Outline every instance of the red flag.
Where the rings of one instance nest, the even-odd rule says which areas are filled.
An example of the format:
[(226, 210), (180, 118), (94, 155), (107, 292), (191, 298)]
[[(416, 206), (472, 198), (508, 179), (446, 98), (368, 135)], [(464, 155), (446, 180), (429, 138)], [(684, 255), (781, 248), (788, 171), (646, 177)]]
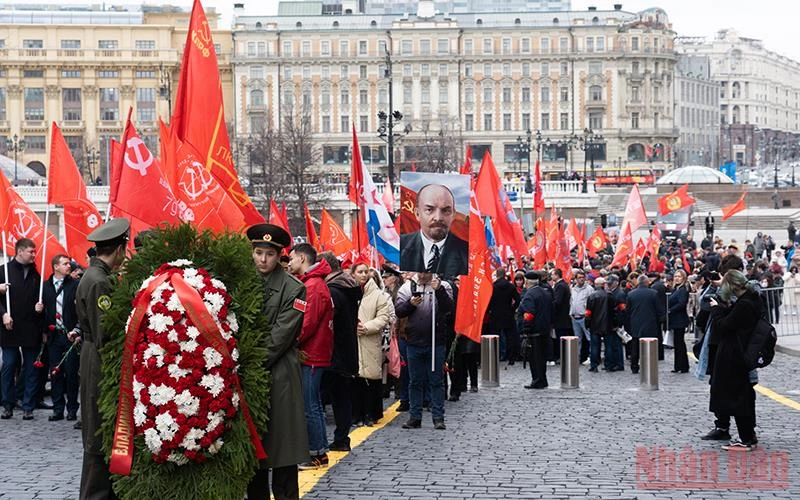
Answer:
[[(47, 279), (52, 273), (51, 261), (57, 254), (67, 254), (66, 250), (61, 246), (56, 238), (45, 227), (42, 221), (15, 190), (5, 176), (0, 173), (0, 228), (6, 232), (6, 250), (9, 255), (15, 255), (15, 244), (19, 239), (28, 238), (34, 242), (38, 253), (47, 237), (47, 248), (43, 260), (39, 255), (35, 260), (35, 264), (43, 279)], [(41, 265), (44, 260), (45, 265), (43, 270)]]
[(639, 189), (637, 184), (635, 184), (630, 193), (627, 202), (624, 216), (622, 226), (629, 222), (631, 229), (631, 231), (634, 232), (643, 225), (647, 224), (647, 219), (644, 206), (642, 200)]
[(488, 151), (487, 151), (483, 159), (480, 170), (475, 183), (475, 190), (476, 202), (483, 216), (488, 216), (492, 218), (492, 225), (498, 246), (501, 250), (501, 255), (505, 255), (510, 251), (519, 260), (527, 253), (527, 249), (521, 224), (516, 215)]
[(341, 258), (349, 256), (353, 248), (352, 242), (347, 237), (342, 229), (324, 208), (321, 215), (321, 223), (319, 237), (320, 245), (324, 251), (332, 251), (337, 257)]
[(556, 267), (562, 271), (562, 277), (568, 284), (572, 277), (572, 263), (564, 228), (562, 226), (558, 232), (558, 245), (556, 259)]
[(205, 13), (199, 0), (194, 0), (182, 61), (180, 77), (171, 124), (178, 138), (198, 151), (206, 169), (214, 176), (225, 191), (234, 201), (244, 216), (247, 225), (264, 222), (264, 218), (254, 206), (240, 184), (234, 164), (224, 116), (222, 89), (218, 63), (210, 28)]
[(646, 246), (647, 251), (651, 257), (651, 261), (657, 259), (661, 242), (661, 233), (659, 228), (656, 225), (651, 232)]
[(466, 150), (466, 157), (464, 162), (460, 168), (460, 174), (465, 175), (472, 175), (472, 156), (471, 147), (468, 143)]
[(722, 207), (723, 217), (722, 219), (723, 221), (736, 214), (742, 211), (746, 208), (744, 200), (748, 192), (743, 192), (738, 201), (731, 205), (726, 206)]
[(411, 167), (410, 169), (412, 173), (417, 171), (415, 164), (416, 163), (412, 160)]
[(62, 205), (64, 209), (65, 238), (68, 250), (72, 258), (85, 267), (88, 265), (87, 250), (95, 245), (87, 241), (87, 235), (100, 225), (102, 219), (97, 208), (88, 198), (84, 181), (58, 126), (53, 121), (51, 131), (51, 144), (50, 165), (48, 173), (47, 203)]
[(457, 301), (454, 330), (475, 342), (480, 344), (484, 317), (493, 291), (492, 279), (491, 256), (486, 242), (485, 229), (475, 202), (475, 194), (473, 190), (471, 198), (469, 221), (469, 249), (468, 274), (460, 277), (459, 295)]
[(679, 238), (678, 241), (679, 239), (680, 256), (683, 268), (687, 274), (691, 274), (691, 269), (685, 256), (682, 239)]
[(284, 218), (282, 213), (274, 199), (271, 199), (270, 202), (269, 223), (276, 225), (282, 228), (291, 234), (288, 225), (288, 221)]
[(584, 223), (581, 228), (580, 238), (578, 243), (577, 258), (579, 265), (583, 266), (586, 253), (586, 231), (587, 225), (584, 220)]
[(685, 184), (673, 192), (658, 199), (658, 203), (660, 212), (663, 216), (674, 211), (680, 210), (695, 203), (696, 200), (688, 194), (688, 184)]
[(615, 254), (610, 267), (618, 266), (623, 267), (628, 264), (630, 257), (633, 252), (632, 234), (628, 223), (624, 227), (619, 240)]
[(591, 257), (595, 257), (599, 251), (605, 249), (608, 243), (608, 240), (606, 235), (602, 228), (603, 227), (598, 226), (588, 241), (587, 248)]
[(581, 234), (578, 228), (577, 223), (575, 218), (572, 218), (569, 223), (565, 234), (568, 252), (577, 246), (581, 240)]
[(309, 244), (315, 248), (318, 252), (321, 251), (321, 247), (319, 243), (318, 237), (312, 220), (310, 214), (307, 204), (304, 204), (305, 220), (307, 236), (307, 240)]
[(355, 223), (351, 227), (351, 240), (356, 251), (360, 253), (364, 252), (370, 246), (364, 210), (357, 210)]
[[(186, 204), (175, 197), (157, 159), (152, 154), (141, 139), (132, 123), (128, 120), (123, 136), (123, 143), (112, 149), (112, 164), (116, 172), (115, 176), (119, 185), (111, 190), (116, 192), (112, 207), (112, 215), (132, 218), (132, 236), (139, 230), (162, 223), (179, 224), (184, 220), (190, 220), (192, 215)], [(142, 224), (134, 224), (134, 219), (140, 220)]]
[(387, 177), (382, 195), (381, 200), (384, 206), (390, 214), (394, 214), (394, 198), (393, 187), (389, 178)]
[(557, 257), (558, 250), (559, 226), (558, 213), (553, 203), (551, 207), (550, 218), (547, 229), (547, 257), (548, 261), (554, 261)]
[(534, 260), (534, 268), (540, 269), (544, 267), (547, 261), (547, 250), (546, 235), (547, 231), (546, 224), (543, 218), (539, 217), (536, 222), (536, 230), (535, 230), (533, 254)]
[(243, 214), (233, 200), (225, 192), (216, 179), (204, 167), (197, 153), (192, 146), (179, 140), (168, 126), (160, 121), (160, 130), (162, 169), (175, 197), (187, 207), (185, 219), (200, 230), (208, 229), (215, 233), (221, 233), (227, 230), (238, 232), (246, 225)]
[(348, 192), (348, 197), (350, 201), (354, 203), (359, 207), (363, 206), (360, 194), (364, 188), (364, 182), (361, 155), (354, 122), (353, 122), (352, 131), (353, 141), (352, 145), (351, 166), (351, 171)]
[(534, 187), (534, 211), (537, 216), (544, 213), (546, 209), (541, 184), (541, 172), (540, 167), (538, 159), (535, 166)]

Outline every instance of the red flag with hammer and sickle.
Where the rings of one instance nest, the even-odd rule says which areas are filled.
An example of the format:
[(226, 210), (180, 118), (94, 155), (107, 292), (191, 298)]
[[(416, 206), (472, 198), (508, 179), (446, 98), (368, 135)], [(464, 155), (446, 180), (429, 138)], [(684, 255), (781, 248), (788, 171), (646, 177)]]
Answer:
[(350, 255), (350, 253), (353, 249), (353, 244), (339, 225), (327, 211), (324, 209), (322, 210), (319, 240), (323, 250), (327, 251), (331, 251), (340, 259)]
[(695, 203), (696, 200), (688, 194), (688, 184), (685, 184), (673, 192), (658, 199), (659, 212), (664, 215), (674, 211), (680, 210)]

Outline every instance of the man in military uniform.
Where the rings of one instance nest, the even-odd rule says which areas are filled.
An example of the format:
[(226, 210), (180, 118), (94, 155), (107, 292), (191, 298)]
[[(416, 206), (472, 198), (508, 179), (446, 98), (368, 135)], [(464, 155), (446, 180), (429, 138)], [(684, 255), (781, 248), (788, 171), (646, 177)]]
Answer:
[(92, 258), (76, 290), (76, 310), (83, 337), (83, 344), (80, 360), (80, 391), (82, 430), (84, 450), (80, 494), (81, 500), (114, 498), (109, 472), (101, 448), (101, 438), (96, 435), (100, 425), (100, 418), (97, 404), (99, 396), (99, 384), (101, 377), (101, 362), (99, 352), (106, 338), (100, 326), (102, 316), (111, 306), (111, 294), (114, 284), (113, 272), (119, 268), (125, 259), (127, 242), (129, 238), (130, 220), (123, 218), (118, 218), (105, 223), (88, 235), (87, 239), (96, 244), (96, 256)]
[(272, 468), (272, 492), (276, 500), (299, 498), (298, 475), (298, 465), (308, 460), (308, 443), (297, 341), (303, 323), (306, 291), (303, 284), (284, 270), (279, 263), (281, 251), (291, 245), (291, 238), (285, 230), (272, 224), (257, 224), (247, 229), (247, 236), (253, 246), (253, 260), (263, 279), (266, 297), (264, 312), (270, 329), (266, 342), (267, 355), (265, 365), (272, 377), (268, 429), (262, 440), (268, 457), (248, 486), (248, 500), (270, 500), (269, 468)]

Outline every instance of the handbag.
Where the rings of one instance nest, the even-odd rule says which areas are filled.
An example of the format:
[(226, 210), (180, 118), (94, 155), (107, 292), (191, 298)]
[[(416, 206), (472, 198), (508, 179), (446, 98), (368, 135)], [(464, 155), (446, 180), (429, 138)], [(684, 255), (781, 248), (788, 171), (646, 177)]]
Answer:
[(664, 337), (663, 344), (663, 345), (667, 347), (674, 348), (674, 338), (673, 331), (671, 330), (667, 330)]
[(632, 336), (623, 328), (621, 327), (616, 329), (616, 333), (617, 335), (622, 341), (625, 344), (632, 340)]
[(398, 342), (396, 336), (392, 335), (390, 339), (389, 348), (387, 355), (388, 367), (388, 373), (395, 378), (399, 378), (401, 369), (401, 361)]

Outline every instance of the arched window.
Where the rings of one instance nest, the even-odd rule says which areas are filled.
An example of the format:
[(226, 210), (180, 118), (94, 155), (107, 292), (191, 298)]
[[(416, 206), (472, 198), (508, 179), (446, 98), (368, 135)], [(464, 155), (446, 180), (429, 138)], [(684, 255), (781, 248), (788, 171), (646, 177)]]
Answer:
[(257, 21), (255, 25), (256, 29), (260, 29), (262, 28), (262, 24), (260, 21), (258, 23)]
[(740, 97), (741, 95), (741, 90), (740, 83), (738, 82), (733, 82), (732, 87), (731, 98), (735, 99)]
[(250, 106), (264, 106), (264, 94), (262, 90), (258, 89), (253, 89), (250, 93)]
[(636, 143), (628, 146), (627, 153), (627, 160), (632, 162), (645, 160), (645, 149), (642, 144)]
[(298, 28), (301, 28), (302, 26), (302, 22), (298, 21), (296, 24), (297, 29)]
[(482, 25), (483, 23), (482, 19), (478, 18), (476, 21), (476, 25)]
[(599, 18), (596, 16), (592, 18), (592, 24), (595, 25), (599, 24)]
[(338, 28), (339, 26), (339, 22), (334, 20), (333, 25), (334, 28)]
[(602, 101), (602, 87), (598, 85), (592, 85), (594, 86), (590, 86), (590, 100), (593, 101)]
[(374, 20), (372, 20), (370, 24), (371, 27), (375, 27), (377, 26), (377, 22)]
[(559, 18), (555, 17), (554, 19), (553, 17), (552, 24), (554, 25), (558, 25), (559, 23)]
[(736, 124), (740, 123), (740, 109), (738, 105), (734, 105), (732, 109), (732, 118), (731, 123)]
[(515, 18), (514, 24), (516, 25), (520, 25), (521, 23), (521, 19), (519, 18)]

